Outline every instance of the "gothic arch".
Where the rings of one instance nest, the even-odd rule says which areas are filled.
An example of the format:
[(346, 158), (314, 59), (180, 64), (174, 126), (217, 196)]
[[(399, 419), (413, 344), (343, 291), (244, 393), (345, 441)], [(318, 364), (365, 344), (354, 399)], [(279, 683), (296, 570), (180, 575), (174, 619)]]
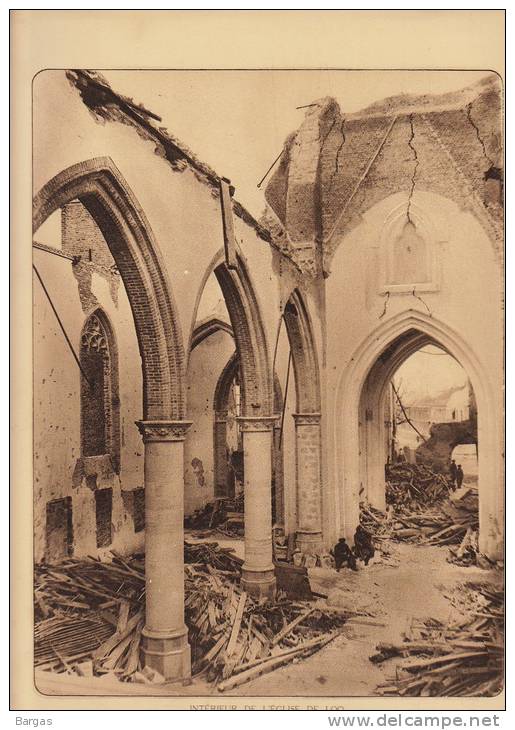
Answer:
[(217, 318), (210, 318), (199, 323), (195, 328), (192, 334), (190, 346), (190, 352), (203, 342), (209, 336), (219, 331), (224, 331), (232, 337), (234, 338), (234, 334), (231, 326), (226, 322)]
[[(243, 258), (241, 251), (237, 251), (237, 268), (229, 269), (225, 263), (224, 251), (220, 250), (212, 260), (202, 280), (194, 310), (194, 322), (203, 290), (209, 277), (213, 272), (216, 277), (225, 301), (240, 362), (242, 405), (242, 416), (268, 416), (272, 413), (273, 397), (273, 389), (266, 334), (257, 297)], [(193, 341), (194, 325), (189, 341)]]
[(238, 353), (235, 351), (228, 361), (221, 373), (216, 386), (214, 396), (213, 407), (214, 413), (225, 413), (227, 410), (229, 395), (232, 384), (239, 371), (239, 360)]
[(215, 496), (234, 496), (234, 483), (229, 489), (229, 475), (227, 445), (227, 438), (229, 402), (230, 391), (235, 378), (239, 372), (239, 355), (235, 351), (226, 364), (220, 375), (215, 388), (213, 403), (213, 464)]
[[(82, 375), (81, 380), (81, 456), (109, 454), (115, 472), (119, 473), (120, 463), (120, 415), (118, 353), (114, 332), (108, 317), (102, 309), (96, 309), (85, 320), (81, 334), (80, 358), (82, 367), (85, 373), (91, 376), (88, 383)], [(95, 383), (95, 370), (99, 371), (100, 376)], [(93, 416), (93, 423), (88, 423), (89, 418)], [(95, 414), (100, 422), (96, 422)]]
[(296, 288), (291, 294), (284, 308), (284, 319), (290, 347), (292, 354), (292, 359), (295, 377), (296, 397), (296, 407), (298, 413), (320, 413), (320, 392), (319, 371), (315, 345), (310, 318), (302, 296)]
[(184, 384), (184, 354), (179, 320), (176, 313), (166, 269), (148, 220), (125, 180), (110, 158), (102, 157), (78, 163), (57, 174), (36, 195), (33, 202), (33, 232), (37, 230), (52, 213), (77, 198), (89, 212), (99, 227), (113, 256), (124, 283), (133, 313), (143, 368), (143, 419), (148, 420), (183, 420), (185, 407)]
[(502, 519), (502, 481), (500, 443), (497, 439), (499, 428), (492, 405), (493, 391), (490, 379), (473, 350), (456, 331), (434, 318), (415, 310), (408, 310), (383, 323), (367, 337), (355, 352), (341, 378), (336, 397), (335, 442), (335, 482), (338, 486), (334, 507), (337, 513), (336, 531), (342, 529), (350, 538), (359, 519), (359, 486), (363, 475), (364, 463), (360, 455), (360, 401), (370, 373), (376, 368), (377, 380), (374, 387), (373, 401), (378, 405), (387, 383), (395, 371), (408, 356), (428, 343), (436, 344), (454, 357), (462, 366), (470, 378), (478, 405), (478, 434), (480, 445), (479, 475), (480, 523), (480, 548), (487, 555), (498, 556), (500, 548), (500, 523)]

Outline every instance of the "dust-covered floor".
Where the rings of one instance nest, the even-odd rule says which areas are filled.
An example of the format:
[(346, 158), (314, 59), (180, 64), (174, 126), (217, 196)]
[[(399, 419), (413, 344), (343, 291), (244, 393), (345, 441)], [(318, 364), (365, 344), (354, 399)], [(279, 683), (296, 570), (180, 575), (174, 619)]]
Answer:
[(180, 696), (255, 696), (276, 697), (293, 695), (335, 697), (377, 695), (376, 687), (393, 675), (396, 659), (377, 665), (368, 660), (379, 642), (397, 643), (412, 619), (434, 618), (446, 623), (455, 613), (446, 595), (462, 583), (489, 581), (496, 584), (502, 584), (502, 572), (460, 567), (447, 562), (448, 550), (441, 547), (419, 546), (413, 544), (388, 542), (382, 545), (391, 555), (357, 572), (345, 569), (338, 573), (333, 569), (314, 568), (309, 571), (313, 590), (328, 595), (328, 602), (340, 607), (368, 612), (367, 625), (350, 622), (339, 637), (311, 657), (273, 671), (222, 695), (216, 688), (207, 684), (200, 678), (187, 687), (175, 684), (149, 686), (117, 683), (110, 679), (84, 679), (41, 672), (37, 672), (37, 685), (41, 692), (51, 694), (78, 694)]
[(374, 616), (369, 620), (385, 626), (349, 624), (344, 630), (343, 635), (304, 661), (277, 670), (235, 690), (230, 694), (241, 695), (362, 696), (377, 695), (376, 687), (394, 674), (395, 659), (376, 665), (369, 660), (379, 642), (397, 643), (413, 618), (417, 619), (431, 617), (444, 622), (452, 618), (454, 610), (444, 595), (462, 583), (489, 581), (502, 584), (502, 572), (455, 566), (447, 562), (448, 550), (444, 548), (389, 542), (385, 545), (391, 556), (387, 563), (380, 561), (356, 573), (345, 568), (339, 573), (330, 569), (315, 568), (310, 570), (312, 589), (329, 595), (329, 600), (352, 609), (365, 609)]

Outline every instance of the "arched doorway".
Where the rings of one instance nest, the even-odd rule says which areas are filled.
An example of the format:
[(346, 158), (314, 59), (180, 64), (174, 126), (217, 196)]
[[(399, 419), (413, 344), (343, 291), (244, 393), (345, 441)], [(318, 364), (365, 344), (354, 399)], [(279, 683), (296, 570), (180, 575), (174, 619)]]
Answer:
[(467, 440), (477, 444), (477, 410), (473, 418), (469, 418), (469, 400), (472, 390), (466, 374), (450, 353), (438, 346), (434, 339), (414, 330), (409, 330), (394, 341), (380, 356), (369, 372), (361, 393), (359, 418), (361, 471), (360, 498), (367, 500), (378, 509), (385, 510), (385, 465), (390, 462), (400, 460), (426, 464), (436, 471), (447, 475), (453, 449), (456, 443)]
[(408, 357), (425, 345), (435, 345), (451, 355), (460, 363), (470, 379), (477, 403), (479, 453), (478, 470), (480, 531), (479, 535), (480, 551), (496, 560), (502, 552), (501, 533), (503, 502), (499, 429), (491, 404), (491, 391), (489, 379), (472, 350), (456, 333), (434, 318), (416, 311), (408, 311), (391, 319), (372, 333), (355, 353), (342, 378), (337, 396), (337, 456), (343, 469), (343, 475), (339, 482), (339, 498), (336, 505), (339, 512), (338, 527), (350, 540), (359, 521), (360, 494), (366, 493), (370, 501), (379, 508), (384, 508), (384, 469), (386, 444), (385, 435), (386, 408), (385, 391), (395, 372)]
[[(215, 496), (232, 498), (236, 495), (237, 483), (243, 484), (244, 464), (242, 445), (242, 435), (237, 427), (241, 409), (240, 390), (240, 368), (238, 354), (234, 353), (220, 374), (213, 398), (213, 452)], [(280, 420), (276, 419), (273, 426), (271, 481), (271, 501), (272, 523), (283, 524), (284, 504), (283, 457), (281, 441)], [(274, 377), (274, 413), (278, 414), (282, 412), (283, 399), (279, 379)]]
[(321, 419), (320, 382), (318, 362), (312, 325), (304, 299), (299, 290), (295, 289), (290, 295), (284, 308), (283, 317), (288, 340), (295, 381), (295, 405), (296, 411), (293, 415), (295, 426), (295, 479), (297, 528), (296, 533), (296, 545), (304, 553), (319, 553), (322, 546), (322, 500), (321, 465)]
[(239, 359), (237, 353), (234, 353), (227, 363), (220, 376), (215, 390), (213, 406), (214, 415), (213, 436), (215, 496), (235, 497), (236, 483), (235, 464), (231, 469), (231, 464), (234, 460), (233, 454), (241, 452), (239, 434), (233, 434), (231, 450), (228, 440), (229, 430), (234, 431), (234, 419), (239, 416), (240, 400), (230, 396), (234, 391), (235, 387), (239, 387)]
[(272, 555), (272, 456), (273, 430), (276, 419), (274, 412), (273, 382), (266, 334), (257, 297), (242, 255), (240, 251), (230, 269), (225, 262), (224, 252), (220, 251), (209, 266), (199, 291), (191, 338), (198, 329), (198, 312), (205, 289), (215, 280), (222, 295), (237, 351), (222, 372), (213, 396), (214, 422), (214, 480), (221, 482), (215, 488), (223, 491), (225, 479), (220, 475), (225, 456), (226, 440), (226, 415), (228, 397), (237, 376), (238, 382), (239, 404), (238, 424), (242, 436), (245, 494), (245, 561), (242, 571), (242, 583), (246, 590), (256, 596), (271, 596), (275, 590), (275, 579)]
[(184, 422), (184, 357), (181, 332), (166, 271), (148, 220), (122, 175), (110, 158), (97, 158), (73, 165), (52, 178), (36, 195), (33, 202), (33, 232), (37, 231), (53, 212), (76, 199), (84, 206), (101, 231), (122, 278), (132, 310), (142, 362), (143, 384), (143, 420), (137, 423), (145, 442), (146, 560), (146, 623), (143, 633), (143, 646), (146, 663), (157, 669), (167, 679), (181, 679), (190, 675), (189, 648), (184, 620), (183, 512), (183, 442), (188, 423)]

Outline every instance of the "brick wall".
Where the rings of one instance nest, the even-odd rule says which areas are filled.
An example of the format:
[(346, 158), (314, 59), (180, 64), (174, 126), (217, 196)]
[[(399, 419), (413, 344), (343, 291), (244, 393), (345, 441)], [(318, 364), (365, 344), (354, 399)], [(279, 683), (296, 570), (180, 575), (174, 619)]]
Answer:
[(78, 201), (73, 201), (62, 208), (61, 226), (62, 236), (62, 246), (63, 252), (73, 256), (79, 256), (107, 268), (113, 266), (114, 260), (99, 228), (84, 206)]

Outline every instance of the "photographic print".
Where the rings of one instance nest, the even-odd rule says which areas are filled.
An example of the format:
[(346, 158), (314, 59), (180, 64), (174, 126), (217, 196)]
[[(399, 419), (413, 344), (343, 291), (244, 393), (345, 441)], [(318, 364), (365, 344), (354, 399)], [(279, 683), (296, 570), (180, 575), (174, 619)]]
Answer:
[(338, 706), (344, 698), (402, 701), (498, 698), (504, 687), (504, 93), (503, 77), (490, 68), (259, 68), (45, 67), (32, 78), (32, 122), (33, 622), (33, 681), (39, 695), (55, 697), (120, 697), (179, 698), (189, 708), (216, 701), (234, 710), (261, 701), (307, 708)]

